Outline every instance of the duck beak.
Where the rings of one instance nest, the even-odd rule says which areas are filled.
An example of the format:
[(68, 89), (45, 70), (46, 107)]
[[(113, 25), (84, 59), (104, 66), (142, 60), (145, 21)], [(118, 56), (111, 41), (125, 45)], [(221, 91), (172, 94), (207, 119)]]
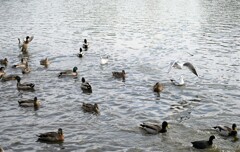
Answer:
[(168, 124), (167, 126), (168, 130), (170, 128)]

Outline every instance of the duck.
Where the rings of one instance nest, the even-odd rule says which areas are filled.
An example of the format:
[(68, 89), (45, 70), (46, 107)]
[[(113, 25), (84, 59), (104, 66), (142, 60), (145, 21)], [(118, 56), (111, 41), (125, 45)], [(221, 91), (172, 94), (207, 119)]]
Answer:
[(103, 65), (108, 63), (108, 55), (107, 57), (103, 58), (105, 57), (100, 57), (100, 64)]
[(34, 36), (28, 37), (30, 36), (26, 36), (26, 40), (25, 41), (24, 40), (22, 44), (20, 38), (18, 38), (19, 43), (18, 44), (19, 47), (23, 53), (27, 53), (28, 52), (27, 48), (28, 50), (28, 44), (33, 40)]
[(89, 44), (87, 41), (87, 39), (84, 39), (84, 42), (82, 47), (85, 49), (87, 49)]
[(48, 58), (46, 58), (41, 60), (40, 61), (40, 65), (44, 65), (46, 67), (50, 64), (50, 60), (49, 62)]
[(11, 74), (9, 75), (3, 75), (1, 80), (3, 81), (7, 81), (16, 80), (16, 76), (17, 76), (19, 75)]
[(0, 59), (0, 64), (3, 65), (7, 66), (8, 62), (8, 59), (6, 58), (2, 59)]
[(83, 78), (82, 76), (82, 81), (81, 88), (83, 91), (87, 91), (92, 92), (92, 88), (90, 84), (86, 81), (85, 80), (84, 76)]
[(92, 104), (90, 103), (84, 103), (83, 101), (82, 108), (85, 112), (95, 113), (98, 114), (99, 112), (99, 108), (97, 103)]
[(22, 74), (27, 74), (31, 72), (31, 70), (29, 66), (28, 67), (28, 63), (27, 61), (26, 66), (23, 70), (22, 68)]
[(122, 72), (112, 72), (113, 77), (118, 78), (126, 79), (125, 78), (125, 74), (126, 76), (125, 70), (122, 70)]
[(220, 135), (225, 136), (237, 136), (237, 127), (235, 123), (233, 125), (232, 123), (232, 128), (228, 127), (229, 126), (225, 126), (219, 125), (212, 128), (215, 129)]
[(80, 48), (79, 51), (78, 57), (82, 58), (84, 55), (83, 50), (82, 52), (82, 48)]
[(20, 63), (12, 66), (12, 68), (22, 68), (22, 69), (26, 68), (26, 65), (28, 61), (26, 60), (28, 59), (22, 58)]
[(38, 141), (55, 142), (60, 142), (64, 141), (64, 136), (63, 131), (60, 127), (57, 132), (53, 132), (39, 133), (41, 134), (37, 135), (38, 139)]
[(209, 138), (209, 140), (207, 141), (204, 140), (191, 142), (194, 148), (199, 149), (205, 149), (211, 147), (213, 143), (213, 141), (215, 138), (214, 134), (213, 136), (212, 134)]
[(4, 150), (0, 145), (0, 152), (4, 152)]
[(31, 107), (38, 108), (40, 105), (40, 101), (36, 98), (38, 97), (34, 97), (34, 99), (19, 100), (19, 102), (18, 100), (19, 106), (24, 107)]
[(23, 83), (19, 82), (21, 81), (21, 78), (18, 76), (16, 76), (17, 84), (17, 89), (20, 90), (34, 90), (34, 88), (35, 84), (31, 83), (25, 83), (27, 82)]
[(144, 123), (140, 124), (140, 128), (144, 130), (148, 133), (151, 134), (166, 133), (167, 131), (168, 124), (165, 120), (162, 124), (162, 126), (161, 126), (157, 124), (148, 123)]
[(177, 60), (172, 62), (171, 61), (168, 71), (169, 74), (170, 72), (173, 67), (177, 69), (182, 69), (183, 67), (187, 67), (192, 73), (198, 77), (198, 75), (195, 68), (192, 64), (193, 63), (187, 62), (182, 62), (182, 63)]
[(164, 88), (163, 86), (164, 85), (158, 82), (153, 86), (153, 91), (158, 93), (162, 92)]
[(5, 71), (4, 73), (5, 68), (4, 67), (0, 67), (0, 79), (4, 74), (5, 76)]
[(77, 72), (78, 68), (76, 67), (74, 67), (73, 70), (66, 70), (62, 72), (59, 73), (58, 77), (67, 76), (74, 76), (75, 77), (79, 74)]
[(170, 79), (170, 80), (172, 83), (173, 84), (176, 86), (181, 86), (185, 85), (185, 84), (182, 74), (179, 79), (179, 80), (174, 79)]

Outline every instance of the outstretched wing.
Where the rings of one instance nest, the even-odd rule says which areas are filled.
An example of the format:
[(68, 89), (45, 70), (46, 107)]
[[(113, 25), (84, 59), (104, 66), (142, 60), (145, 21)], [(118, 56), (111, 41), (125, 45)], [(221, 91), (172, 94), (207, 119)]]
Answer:
[(182, 65), (188, 67), (188, 69), (198, 77), (198, 75), (195, 68), (194, 67), (190, 62), (187, 62)]

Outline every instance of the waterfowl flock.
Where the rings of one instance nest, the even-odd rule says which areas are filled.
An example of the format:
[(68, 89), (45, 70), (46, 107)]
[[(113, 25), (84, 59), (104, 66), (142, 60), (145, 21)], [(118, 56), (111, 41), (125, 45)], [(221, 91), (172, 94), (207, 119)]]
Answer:
[[(21, 83), (21, 78), (19, 75), (11, 74), (7, 75), (5, 71), (4, 71), (8, 64), (8, 60), (9, 59), (5, 58), (0, 60), (0, 64), (6, 67), (0, 67), (0, 79), (3, 81), (9, 81), (14, 80), (18, 83), (16, 85), (18, 90), (31, 91), (35, 91), (35, 84), (29, 82), (25, 82)], [(161, 125), (156, 123), (144, 122), (139, 125), (139, 129), (144, 131), (147, 134), (152, 134), (167, 133), (168, 123), (167, 121), (163, 121)], [(37, 135), (38, 141), (49, 142), (63, 142), (64, 138), (63, 129), (59, 128), (57, 132), (51, 132), (41, 133)], [(226, 126), (219, 125), (212, 128), (217, 131), (221, 135), (227, 137), (234, 137), (234, 140), (238, 140), (237, 135), (237, 125), (233, 124), (231, 128)], [(195, 67), (189, 62), (181, 63), (178, 61), (172, 61), (169, 66), (168, 73), (174, 68), (181, 69), (186, 66), (194, 75), (199, 76), (197, 72)], [(191, 142), (193, 147), (199, 149), (203, 149), (211, 147), (216, 136), (211, 135), (208, 140), (193, 141)], [(24, 108), (28, 107), (32, 107), (36, 109), (40, 108), (40, 102), (36, 96), (32, 99), (26, 99), (18, 101), (19, 106)], [(83, 102), (81, 106), (82, 110), (89, 113), (96, 114), (100, 114), (99, 104), (95, 103), (85, 103)], [(31, 70), (28, 64), (28, 58), (22, 58), (20, 63), (13, 65), (12, 68), (18, 68), (22, 69), (22, 74), (27, 74), (31, 72)], [(18, 44), (21, 51), (24, 54), (28, 53), (28, 48), (29, 43), (33, 40), (34, 36), (30, 37), (28, 35), (22, 43), (20, 39), (18, 39), (19, 43)], [(74, 78), (78, 77), (77, 67), (73, 67), (73, 70), (68, 69), (61, 72), (58, 75), (59, 78), (66, 77), (70, 77)], [(82, 82), (80, 87), (83, 92), (87, 92), (92, 93), (92, 87), (89, 82), (88, 83), (83, 76), (81, 80)], [(111, 76), (117, 79), (121, 79), (125, 81), (126, 77), (125, 69), (121, 71), (113, 71)], [(89, 48), (89, 44), (85, 38), (77, 56), (81, 58), (84, 56), (83, 49), (87, 50)], [(158, 81), (153, 87), (153, 91), (159, 94), (164, 91), (164, 85)], [(169, 79), (173, 84), (177, 86), (181, 86), (185, 85), (182, 75), (179, 79)], [(49, 58), (44, 59), (40, 60), (40, 65), (47, 67), (50, 63)], [(108, 64), (109, 56), (105, 57), (100, 57), (100, 65)], [(0, 151), (4, 151), (3, 150), (0, 146)]]

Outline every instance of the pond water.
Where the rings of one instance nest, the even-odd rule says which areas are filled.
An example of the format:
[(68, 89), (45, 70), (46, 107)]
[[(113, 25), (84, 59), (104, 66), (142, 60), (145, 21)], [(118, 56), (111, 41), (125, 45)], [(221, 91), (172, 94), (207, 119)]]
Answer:
[[(0, 58), (8, 58), (9, 63), (5, 70), (6, 74), (17, 74), (21, 76), (23, 82), (31, 82), (35, 84), (35, 92), (18, 91), (16, 87), (17, 81), (0, 82), (0, 144), (7, 152), (54, 151), (68, 152), (73, 151), (153, 151), (174, 152), (199, 151), (192, 148), (191, 141), (207, 139), (213, 134), (218, 138), (214, 140), (214, 146), (208, 151), (240, 151), (239, 142), (232, 142), (230, 138), (226, 139), (218, 135), (211, 127), (221, 124), (230, 126), (235, 122), (239, 127), (240, 104), (240, 2), (236, 0), (144, 0), (135, 0), (131, 1), (123, 0), (89, 0), (85, 1), (71, 0), (30, 0), (0, 0)], [(23, 75), (20, 70), (10, 67), (21, 60), (22, 55), (18, 47), (18, 38), (24, 39), (27, 35), (35, 37), (29, 46), (29, 65), (32, 70), (29, 74)], [(139, 124), (143, 122), (151, 122), (160, 123), (167, 121), (170, 127), (166, 134), (152, 135), (144, 134), (139, 128)], [(64, 142), (60, 144), (53, 144), (37, 142), (37, 134), (50, 131), (57, 131), (58, 128), (62, 128), (65, 136)], [(192, 63), (200, 76), (198, 78), (185, 67), (181, 70), (173, 69), (168, 73), (169, 63), (174, 60)], [(36, 97), (41, 101), (42, 106), (37, 110), (19, 107), (17, 100)], [(91, 103), (98, 103), (101, 115), (95, 115), (83, 112), (81, 108), (82, 102)], [(59, 72), (75, 67), (78, 67), (78, 78), (58, 78)], [(93, 90), (91, 94), (83, 93), (80, 87), (82, 76), (92, 85)], [(76, 56), (85, 38), (89, 41), (89, 48), (82, 59)], [(183, 75), (186, 85), (182, 87), (171, 85), (170, 78), (178, 78)], [(164, 90), (159, 96), (153, 92), (152, 87), (157, 82), (164, 84)], [(126, 80), (112, 78), (112, 72), (126, 70)], [(51, 63), (48, 68), (41, 66), (39, 60), (48, 57)], [(109, 56), (109, 62), (105, 65), (100, 65), (100, 56)]]

